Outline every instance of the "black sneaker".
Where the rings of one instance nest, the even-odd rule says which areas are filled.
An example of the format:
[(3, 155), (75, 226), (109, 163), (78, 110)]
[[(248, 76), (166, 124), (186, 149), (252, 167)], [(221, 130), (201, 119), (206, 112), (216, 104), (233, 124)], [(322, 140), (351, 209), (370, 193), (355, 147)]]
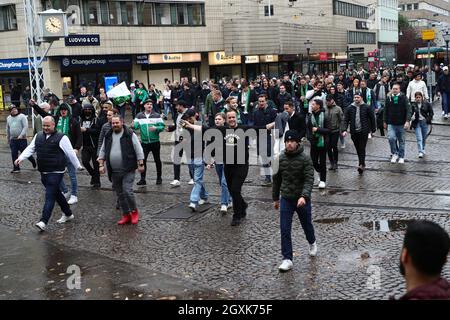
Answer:
[(101, 185), (100, 183), (94, 183), (92, 186), (93, 189), (100, 189)]
[(240, 225), (241, 221), (241, 219), (239, 218), (235, 218), (233, 217), (231, 224), (231, 226), (236, 226)]
[(246, 211), (248, 207), (248, 203), (245, 203), (244, 206), (244, 208), (241, 219), (245, 219), (247, 214), (247, 211)]
[(162, 179), (160, 178), (159, 177), (156, 181), (156, 185), (161, 185), (162, 183)]
[(91, 176), (90, 185), (94, 185), (94, 178), (92, 177)]
[(138, 182), (137, 181), (137, 185), (146, 185), (146, 181), (142, 179)]
[(20, 173), (20, 169), (14, 169), (10, 172), (13, 173)]
[(358, 169), (357, 168), (359, 174), (362, 175), (364, 170), (363, 166), (359, 166)]

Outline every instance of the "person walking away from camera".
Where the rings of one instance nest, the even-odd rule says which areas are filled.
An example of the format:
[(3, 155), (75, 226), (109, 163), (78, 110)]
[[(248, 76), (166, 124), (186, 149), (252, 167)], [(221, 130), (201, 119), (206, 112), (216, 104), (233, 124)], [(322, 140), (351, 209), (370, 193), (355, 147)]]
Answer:
[(339, 139), (344, 121), (344, 115), (342, 109), (335, 104), (334, 95), (328, 94), (326, 100), (326, 109), (325, 107), (326, 114), (330, 122), (331, 128), (330, 126), (331, 131), (329, 135), (328, 153), (328, 157), (330, 162), (330, 170), (338, 170), (338, 145)]
[(276, 172), (273, 176), (272, 196), (274, 203), (274, 208), (280, 212), (281, 251), (283, 260), (278, 269), (283, 272), (291, 270), (293, 266), (293, 254), (291, 233), (292, 229), (292, 223), (294, 212), (297, 212), (300, 222), (305, 234), (310, 247), (309, 252), (310, 256), (316, 256), (317, 252), (317, 247), (314, 229), (312, 222), (312, 217), (311, 194), (313, 188), (314, 178), (314, 169), (312, 163), (311, 158), (303, 152), (303, 147), (300, 143), (300, 136), (298, 132), (294, 130), (288, 130), (284, 136), (285, 146), (284, 152), (280, 155)]
[(36, 134), (30, 144), (18, 158), (15, 162), (16, 166), (36, 152), (38, 169), (41, 174), (41, 181), (45, 188), (45, 202), (40, 221), (35, 224), (40, 231), (44, 231), (51, 217), (55, 202), (60, 206), (63, 213), (61, 218), (56, 222), (63, 223), (72, 220), (74, 216), (66, 199), (60, 190), (60, 185), (67, 165), (67, 161), (71, 162), (73, 167), (82, 170), (81, 166), (68, 137), (60, 132), (56, 131), (56, 126), (55, 119), (49, 115), (43, 118), (43, 131)]

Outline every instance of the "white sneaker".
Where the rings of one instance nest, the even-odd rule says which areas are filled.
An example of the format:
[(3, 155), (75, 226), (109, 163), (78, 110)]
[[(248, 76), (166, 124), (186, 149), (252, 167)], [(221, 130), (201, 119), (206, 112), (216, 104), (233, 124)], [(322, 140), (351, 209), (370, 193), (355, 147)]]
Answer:
[(442, 111), (442, 116), (446, 115), (445, 114), (445, 111)]
[(370, 133), (369, 132), (368, 139), (372, 139), (372, 134)]
[(70, 199), (71, 193), (69, 190), (68, 192), (64, 193), (62, 191), (62, 193), (66, 199), (66, 200)]
[(75, 196), (71, 195), (69, 201), (68, 199), (68, 204), (70, 205), (74, 204), (78, 202), (78, 200), (77, 196)]
[(283, 260), (279, 267), (279, 270), (284, 272), (287, 271), (291, 270), (293, 266), (293, 264), (291, 260), (287, 259), (286, 259), (284, 260)]
[(404, 162), (404, 158), (399, 158), (398, 164), (399, 163), (400, 164), (404, 164), (405, 160)]
[(197, 210), (196, 206), (197, 205), (191, 202), (188, 207), (194, 212)]
[(45, 231), (46, 227), (46, 224), (44, 222), (40, 221), (34, 225), (41, 231)]
[(315, 241), (313, 244), (310, 244), (310, 250), (309, 252), (310, 256), (316, 256), (317, 254), (317, 246)]
[(324, 181), (320, 181), (318, 186), (320, 190), (321, 189), (324, 189), (326, 187), (326, 183)]
[(187, 183), (190, 185), (193, 185), (194, 184), (194, 180), (193, 179), (189, 179), (191, 180)]
[(423, 158), (424, 156), (425, 155), (421, 152), (419, 152), (418, 158)]
[(227, 208), (228, 210), (227, 205), (221, 205), (221, 207), (220, 212), (225, 213), (227, 213)]
[(181, 184), (179, 180), (174, 180), (169, 184), (173, 187), (179, 187)]
[(396, 154), (392, 155), (391, 159), (391, 163), (396, 163), (398, 158), (398, 156), (399, 155)]
[(445, 114), (444, 117), (445, 120), (449, 119), (448, 118), (448, 114)]
[(198, 203), (200, 205), (201, 205), (205, 204), (209, 202), (206, 198), (206, 200), (204, 199), (200, 199)]
[(345, 149), (346, 146), (345, 141), (342, 145), (341, 143), (341, 149)]
[(64, 213), (61, 218), (58, 221), (57, 219), (57, 223), (64, 223), (66, 222), (74, 219), (74, 215), (73, 214), (69, 216), (66, 216)]
[(233, 208), (233, 204), (234, 203), (230, 202), (227, 207), (228, 209), (232, 209)]

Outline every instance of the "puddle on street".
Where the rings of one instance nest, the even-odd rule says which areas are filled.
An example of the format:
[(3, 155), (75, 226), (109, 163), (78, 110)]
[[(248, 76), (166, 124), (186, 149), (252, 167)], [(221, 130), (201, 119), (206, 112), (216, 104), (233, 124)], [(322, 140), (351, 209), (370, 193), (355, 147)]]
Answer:
[(368, 229), (373, 231), (388, 232), (405, 231), (409, 223), (413, 222), (415, 220), (376, 220), (378, 221), (373, 221), (362, 223), (362, 227), (363, 226)]
[(314, 220), (314, 223), (329, 224), (336, 224), (346, 222), (350, 219), (347, 217), (343, 218), (329, 218)]

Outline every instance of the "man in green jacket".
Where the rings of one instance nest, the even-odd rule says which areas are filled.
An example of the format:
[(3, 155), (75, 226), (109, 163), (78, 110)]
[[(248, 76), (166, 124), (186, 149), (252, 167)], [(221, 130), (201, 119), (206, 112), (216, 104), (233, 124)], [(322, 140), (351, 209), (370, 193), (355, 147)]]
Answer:
[(161, 147), (159, 138), (159, 134), (164, 131), (165, 125), (159, 113), (153, 111), (153, 101), (148, 98), (144, 102), (144, 111), (137, 114), (134, 120), (134, 130), (140, 130), (141, 143), (144, 153), (144, 162), (145, 170), (141, 174), (141, 178), (137, 185), (146, 185), (147, 158), (151, 150), (156, 165), (157, 175), (156, 185), (162, 184), (162, 165), (160, 157), (160, 149)]
[(312, 224), (311, 203), (311, 194), (313, 186), (314, 176), (314, 170), (311, 158), (303, 152), (303, 146), (300, 145), (300, 134), (295, 130), (288, 130), (285, 135), (285, 152), (279, 157), (278, 168), (274, 168), (272, 195), (274, 202), (274, 207), (276, 210), (280, 209), (281, 248), (283, 260), (278, 269), (282, 272), (288, 271), (292, 269), (293, 265), (292, 261), (293, 255), (291, 233), (293, 214), (297, 212), (303, 229), (310, 246), (309, 254), (314, 257), (317, 253), (317, 248), (314, 228)]

